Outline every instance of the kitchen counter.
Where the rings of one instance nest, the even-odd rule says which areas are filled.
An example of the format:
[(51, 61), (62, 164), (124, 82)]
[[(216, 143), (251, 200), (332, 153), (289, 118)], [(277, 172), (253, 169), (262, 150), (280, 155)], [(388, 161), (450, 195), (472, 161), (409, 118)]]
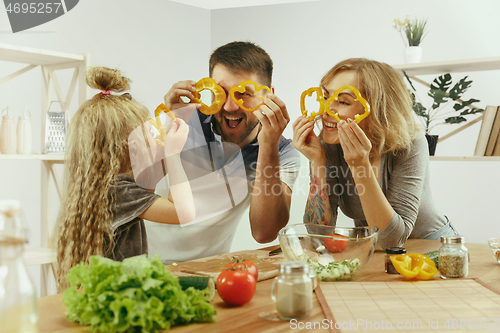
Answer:
[[(295, 324), (285, 321), (277, 320), (274, 310), (274, 305), (270, 296), (273, 278), (258, 282), (255, 295), (251, 302), (239, 307), (227, 306), (216, 293), (212, 303), (217, 312), (215, 323), (195, 324), (174, 327), (169, 331), (178, 332), (237, 332), (241, 333), (248, 332), (266, 332), (273, 333), (295, 331), (300, 331)], [(62, 293), (39, 298), (39, 332), (89, 332), (88, 327), (69, 322), (64, 316), (65, 308), (62, 304)], [(468, 278), (478, 278), (495, 290), (500, 292), (500, 265), (495, 260), (490, 250), (486, 244), (477, 244), (467, 243), (466, 246), (469, 250), (471, 259)], [(376, 251), (366, 266), (352, 281), (392, 281), (405, 280), (401, 276), (388, 274), (384, 272), (385, 253), (381, 251)], [(440, 241), (416, 240), (408, 240), (405, 246), (409, 254), (414, 252), (425, 253), (436, 250), (440, 247)], [(326, 318), (316, 297), (314, 297), (312, 314), (303, 322), (320, 322)], [(433, 279), (441, 280), (438, 273)], [(313, 329), (305, 329), (309, 332), (316, 331)], [(271, 247), (264, 250), (271, 250), (276, 247)], [(317, 329), (324, 332), (325, 330)]]

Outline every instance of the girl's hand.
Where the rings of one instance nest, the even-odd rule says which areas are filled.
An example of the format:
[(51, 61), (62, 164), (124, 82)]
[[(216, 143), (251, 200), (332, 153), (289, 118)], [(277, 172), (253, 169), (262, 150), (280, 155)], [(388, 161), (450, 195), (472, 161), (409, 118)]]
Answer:
[(313, 131), (314, 127), (314, 121), (309, 122), (307, 117), (301, 116), (293, 123), (293, 139), (292, 143), (295, 148), (299, 151), (314, 164), (320, 165), (325, 163), (325, 153), (320, 140)]
[(342, 121), (338, 124), (338, 130), (339, 140), (343, 150), (345, 160), (350, 167), (365, 166), (370, 165), (369, 156), (372, 146), (372, 145), (365, 133), (352, 119), (348, 119), (348, 122)]
[(177, 120), (173, 123), (168, 131), (164, 145), (165, 153), (165, 158), (173, 155), (180, 154), (186, 142), (189, 131), (189, 128), (183, 119), (177, 118)]

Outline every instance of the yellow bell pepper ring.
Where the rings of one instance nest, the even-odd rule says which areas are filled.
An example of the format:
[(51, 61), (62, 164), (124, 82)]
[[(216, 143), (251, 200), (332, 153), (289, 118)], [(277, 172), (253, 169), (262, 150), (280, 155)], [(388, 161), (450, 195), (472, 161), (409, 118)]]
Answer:
[(362, 115), (359, 114), (355, 115), (355, 119), (354, 119), (357, 124), (366, 117), (370, 114), (371, 110), (369, 103), (362, 97), (358, 89), (352, 86), (347, 85), (338, 89), (325, 103), (326, 110), (329, 115), (333, 117), (339, 122), (341, 121), (340, 117), (330, 109), (330, 105), (332, 101), (337, 100), (339, 93), (347, 89), (349, 89), (355, 94), (356, 98), (354, 101), (359, 101), (362, 105), (365, 111)]
[(428, 257), (422, 254), (414, 253), (409, 254), (401, 255), (393, 255), (389, 257), (393, 265), (397, 272), (404, 276), (407, 280), (428, 280), (436, 274), (438, 270), (435, 265), (434, 261), (433, 261)]
[[(255, 93), (256, 93), (262, 90), (267, 90), (269, 94), (271, 92), (270, 88), (264, 85), (260, 86), (255, 82), (250, 80), (247, 80), (240, 83), (236, 86), (234, 86), (229, 90), (229, 94), (232, 100), (242, 109), (248, 112), (252, 112), (256, 110), (262, 105), (265, 103), (263, 102), (253, 108), (248, 108), (243, 105), (244, 103), (243, 99), (238, 99), (234, 96), (235, 92), (244, 93), (246, 90), (246, 86), (249, 85), (253, 85), (255, 89)], [(263, 100), (264, 96), (257, 96), (262, 100)]]
[(315, 91), (316, 93), (316, 101), (319, 102), (320, 106), (319, 110), (316, 112), (311, 112), (308, 122), (314, 120), (316, 116), (323, 115), (325, 108), (324, 97), (322, 89), (319, 87), (313, 87), (308, 89), (301, 94), (300, 106), (301, 108), (302, 115), (307, 116), (308, 112), (308, 111), (305, 107), (305, 99), (308, 95), (310, 97)]
[[(200, 80), (195, 84), (194, 102), (201, 104), (200, 111), (207, 115), (211, 115), (219, 112), (226, 100), (226, 95), (224, 89), (220, 86), (211, 78), (206, 77)], [(214, 95), (214, 99), (211, 105), (209, 107), (201, 101), (201, 97), (200, 92), (204, 90), (210, 90)]]

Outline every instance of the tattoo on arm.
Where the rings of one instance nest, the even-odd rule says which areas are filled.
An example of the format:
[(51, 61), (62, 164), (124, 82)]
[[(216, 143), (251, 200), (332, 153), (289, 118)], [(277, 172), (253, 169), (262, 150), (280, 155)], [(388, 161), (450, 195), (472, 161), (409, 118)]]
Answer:
[(305, 216), (305, 220), (311, 223), (317, 224), (328, 225), (332, 218), (332, 211), (328, 201), (329, 200), (328, 195), (327, 184), (320, 185), (320, 179), (316, 176), (312, 174), (311, 181), (310, 190), (307, 203), (306, 202)]

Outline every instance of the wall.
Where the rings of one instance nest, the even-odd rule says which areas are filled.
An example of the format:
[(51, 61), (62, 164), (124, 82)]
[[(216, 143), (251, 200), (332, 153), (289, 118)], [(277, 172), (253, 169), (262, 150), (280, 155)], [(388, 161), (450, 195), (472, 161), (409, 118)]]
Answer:
[[(11, 34), (5, 11), (0, 10), (0, 42), (69, 53), (91, 53), (91, 64), (121, 69), (133, 80), (131, 93), (151, 110), (159, 104), (171, 85), (179, 80), (200, 78), (208, 74), (208, 57), (213, 49), (232, 40), (249, 40), (258, 44), (268, 51), (275, 63), (274, 82), (276, 93), (287, 105), (292, 121), (299, 115), (298, 98), (304, 89), (317, 85), (322, 75), (336, 62), (349, 57), (366, 57), (393, 64), (403, 63), (401, 38), (392, 27), (394, 18), (403, 18), (408, 14), (429, 20), (430, 31), (422, 43), (424, 50), (422, 61), (427, 61), (500, 56), (500, 44), (495, 43), (500, 27), (496, 14), (500, 9), (500, 3), (495, 0), (468, 1), (464, 0), (420, 1), (417, 7), (414, 1), (400, 0), (342, 2), (333, 0), (313, 2), (213, 10), (207, 10), (172, 2), (159, 0), (138, 1), (130, 0), (85, 0), (67, 14), (49, 23), (22, 33)], [(498, 168), (500, 162), (431, 162), (433, 195), (438, 205), (467, 237), (467, 241), (484, 242), (487, 237), (500, 234), (500, 226), (494, 208), (500, 197)], [(30, 246), (37, 246), (40, 183), (39, 161), (2, 161), (0, 165), (0, 200), (11, 198), (21, 200), (31, 231)], [(40, 75), (37, 69), (1, 86), (0, 92), (0, 107), (10, 106), (17, 117), (26, 105), (33, 113), (32, 124), (35, 150), (39, 152), (39, 127)], [(500, 72), (469, 73), (474, 83), (466, 96), (481, 99), (479, 106), (500, 105), (500, 98), (497, 92)], [(437, 155), (472, 155), (480, 125), (477, 124), (439, 145)], [(304, 158), (300, 176), (294, 188), (292, 203), (291, 222), (301, 222), (308, 187), (307, 162)], [(248, 219), (243, 218), (233, 244), (234, 250), (262, 247), (251, 238)], [(0, 77), (6, 75), (24, 66), (0, 62)], [(435, 129), (438, 135), (451, 131), (451, 127), (441, 126)], [(57, 197), (53, 189), (52, 212), (57, 213)], [(61, 84), (69, 81), (71, 73), (61, 73)], [(350, 219), (341, 216), (339, 225), (351, 225)], [(285, 136), (292, 138), (290, 125), (285, 131)], [(69, 113), (75, 113), (77, 106), (74, 101)], [(32, 268), (35, 278), (38, 269)]]

